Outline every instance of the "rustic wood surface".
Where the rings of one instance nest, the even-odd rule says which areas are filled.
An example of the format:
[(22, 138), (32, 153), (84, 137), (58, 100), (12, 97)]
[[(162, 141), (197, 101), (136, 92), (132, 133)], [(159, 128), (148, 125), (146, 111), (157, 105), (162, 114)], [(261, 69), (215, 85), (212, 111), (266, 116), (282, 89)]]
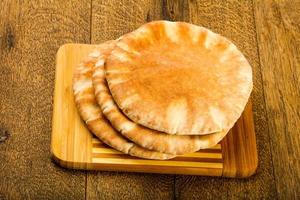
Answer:
[(50, 161), (50, 141), (52, 106), (53, 86), (55, 74), (55, 57), (58, 46), (68, 42), (89, 42), (90, 20), (90, 11), (91, 5), (78, 0), (71, 3), (60, 1), (20, 1), (6, 0), (0, 2), (0, 119), (0, 127), (2, 134), (6, 129), (9, 134), (8, 140), (0, 143), (0, 199), (42, 199), (46, 197), (50, 199), (85, 199), (86, 172), (63, 170)]
[[(148, 0), (136, 1), (132, 0), (68, 1), (39, 1), (1, 0), (0, 5), (0, 199), (150, 199), (299, 199), (300, 189), (300, 125), (300, 78), (300, 51), (300, 5), (294, 1), (224, 1), (218, 0), (210, 1)], [(88, 172), (65, 170), (50, 162), (50, 141), (53, 91), (54, 83), (55, 54), (59, 46), (67, 42), (97, 43), (120, 36), (144, 23), (156, 19), (181, 20), (205, 26), (230, 38), (245, 54), (253, 68), (255, 86), (252, 95), (255, 124), (259, 156), (259, 167), (256, 175), (246, 180), (205, 177), (104, 172)]]
[(271, 148), (275, 182), (276, 187), (279, 199), (285, 199), (287, 194), (291, 197), (300, 199), (300, 99), (300, 1), (282, 2), (278, 3), (263, 1), (257, 1), (254, 6), (255, 12), (255, 19), (257, 34), (257, 41), (261, 67), (262, 81), (264, 89), (264, 97), (267, 114), (270, 143)]

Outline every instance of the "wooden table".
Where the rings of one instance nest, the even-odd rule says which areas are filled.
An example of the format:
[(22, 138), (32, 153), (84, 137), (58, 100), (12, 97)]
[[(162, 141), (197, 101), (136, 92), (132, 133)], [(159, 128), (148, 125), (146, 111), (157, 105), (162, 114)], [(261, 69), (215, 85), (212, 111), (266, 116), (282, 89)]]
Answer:
[[(293, 199), (300, 198), (300, 45), (300, 4), (292, 1), (233, 1), (196, 1), (143, 0), (139, 1), (130, 0), (68, 1), (30, 1), (2, 0), (0, 6), (0, 141), (0, 178), (0, 199), (155, 199)], [(230, 38), (245, 54), (254, 69), (254, 90), (252, 94), (259, 158), (259, 167), (256, 175), (248, 179), (235, 179), (187, 176), (163, 175), (128, 173), (75, 171), (62, 169), (50, 161), (50, 141), (53, 91), (54, 85), (55, 54), (60, 45), (71, 42), (86, 43), (99, 43), (109, 39), (114, 39), (136, 28), (145, 22), (158, 19), (179, 20), (205, 26)]]

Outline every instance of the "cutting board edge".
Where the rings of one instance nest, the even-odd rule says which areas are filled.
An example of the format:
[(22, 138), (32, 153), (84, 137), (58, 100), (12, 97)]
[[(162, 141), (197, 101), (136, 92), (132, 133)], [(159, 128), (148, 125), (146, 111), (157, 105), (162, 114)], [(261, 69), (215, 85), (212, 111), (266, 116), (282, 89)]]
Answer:
[[(100, 169), (106, 171), (119, 171), (130, 172), (130, 170), (119, 170), (115, 169), (113, 170), (105, 169), (101, 167), (99, 168), (95, 167), (95, 163), (85, 162), (77, 162), (73, 160), (68, 160), (63, 158), (61, 154), (58, 153), (55, 149), (53, 141), (53, 137), (58, 134), (53, 132), (55, 131), (52, 128), (51, 143), (51, 156), (53, 161), (61, 166), (61, 167), (74, 169), (91, 170)], [(219, 176), (231, 178), (246, 178), (252, 176), (256, 171), (258, 167), (257, 151), (256, 146), (256, 141), (255, 144), (255, 149), (256, 159), (254, 165), (250, 165), (252, 166), (244, 173), (239, 175), (237, 175), (236, 171), (234, 172), (225, 174), (224, 171), (225, 167), (223, 168), (221, 174), (217, 176)], [(56, 90), (57, 76), (57, 59), (59, 55), (63, 53), (64, 50), (69, 48), (73, 46), (92, 46), (94, 47), (98, 45), (94, 44), (72, 43), (66, 43), (59, 47), (56, 57), (56, 67), (55, 84), (54, 95)], [(177, 173), (172, 172), (168, 173), (161, 173), (163, 174), (180, 174), (193, 175), (212, 176), (209, 174), (198, 174), (188, 173), (190, 174), (182, 173)], [(160, 173), (160, 172), (139, 171), (135, 171), (135, 172), (142, 173)], [(54, 115), (55, 114), (53, 111), (53, 115), (52, 119), (53, 121)], [(53, 108), (55, 106), (55, 102), (54, 100), (54, 104)], [(54, 122), (52, 121), (52, 127)], [(55, 99), (55, 95), (53, 98)]]

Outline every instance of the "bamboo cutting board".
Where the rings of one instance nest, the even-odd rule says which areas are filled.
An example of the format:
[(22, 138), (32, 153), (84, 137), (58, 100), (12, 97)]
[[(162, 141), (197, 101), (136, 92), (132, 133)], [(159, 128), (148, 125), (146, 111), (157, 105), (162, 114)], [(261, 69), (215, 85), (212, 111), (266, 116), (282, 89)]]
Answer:
[(252, 108), (251, 102), (248, 103), (241, 117), (223, 140), (217, 145), (209, 149), (201, 150), (197, 152), (180, 156), (170, 160), (162, 161), (141, 159), (130, 156), (117, 151), (104, 144), (92, 135), (85, 126), (84, 122), (81, 120), (76, 108), (73, 95), (72, 82), (73, 69), (90, 51), (94, 49), (95, 45), (79, 44), (65, 44), (58, 50), (56, 64), (56, 72), (52, 128), (51, 150), (53, 159), (60, 165), (67, 168), (80, 169), (112, 171), (129, 171), (134, 172), (157, 173), (182, 174), (216, 176), (235, 177), (247, 177), (251, 175), (255, 172), (258, 163)]

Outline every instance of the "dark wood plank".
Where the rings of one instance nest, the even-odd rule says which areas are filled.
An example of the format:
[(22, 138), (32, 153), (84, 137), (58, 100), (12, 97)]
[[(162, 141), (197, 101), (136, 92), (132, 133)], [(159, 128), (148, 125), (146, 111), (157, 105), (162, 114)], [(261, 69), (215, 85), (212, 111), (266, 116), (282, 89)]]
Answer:
[(266, 105), (271, 145), (277, 192), (278, 190), (279, 199), (300, 199), (300, 100), (300, 6), (300, 1), (255, 1), (255, 16), (257, 31), (260, 59), (262, 66), (262, 76), (264, 87), (263, 86), (266, 101)]
[(201, 198), (216, 199), (236, 199), (243, 198), (258, 199), (267, 198), (272, 199), (276, 198), (276, 191), (271, 158), (268, 130), (266, 119), (266, 115), (261, 77), (261, 71), (257, 51), (255, 26), (253, 16), (253, 6), (251, 1), (167, 1), (164, 3), (165, 7), (164, 18), (172, 20), (177, 20), (189, 22), (207, 27), (231, 39), (241, 50), (246, 56), (253, 67), (254, 79), (254, 89), (252, 95), (256, 136), (259, 155), (259, 167), (256, 175), (248, 179), (241, 180), (237, 179), (214, 178), (208, 177), (184, 176), (176, 176), (176, 180), (175, 184), (176, 190), (176, 197), (180, 199), (197, 199)]
[(59, 46), (68, 42), (89, 42), (90, 20), (90, 2), (80, 1), (17, 1), (5, 0), (0, 2), (0, 74), (0, 129), (8, 131), (10, 135), (8, 139), (0, 143), (0, 199), (85, 199), (85, 189), (86, 173), (63, 169), (50, 162), (50, 141), (52, 110), (52, 98), (54, 85), (55, 55)]
[(117, 199), (115, 200), (124, 199), (150, 199), (148, 200), (157, 199), (174, 199), (173, 192), (174, 175), (163, 175), (135, 173), (101, 172), (96, 172), (88, 173), (87, 182), (87, 199)]
[[(91, 173), (88, 173), (87, 186), (87, 199), (167, 199), (172, 199), (173, 197), (174, 175), (168, 175), (141, 174), (133, 173), (101, 172), (95, 172)], [(159, 1), (146, 0), (138, 1), (131, 0), (127, 1), (111, 0), (92, 1), (92, 43), (99, 43), (111, 39), (115, 39), (124, 34), (133, 30), (148, 21), (161, 18), (161, 2)]]
[(157, 20), (162, 18), (162, 8), (161, 10), (162, 2), (159, 0), (142, 0), (137, 2), (133, 0), (123, 0), (119, 1), (115, 0), (102, 0), (98, 1), (92, 1), (92, 22), (91, 39), (92, 43), (100, 43), (104, 41), (112, 39), (116, 39), (124, 34), (132, 31), (148, 21)]

